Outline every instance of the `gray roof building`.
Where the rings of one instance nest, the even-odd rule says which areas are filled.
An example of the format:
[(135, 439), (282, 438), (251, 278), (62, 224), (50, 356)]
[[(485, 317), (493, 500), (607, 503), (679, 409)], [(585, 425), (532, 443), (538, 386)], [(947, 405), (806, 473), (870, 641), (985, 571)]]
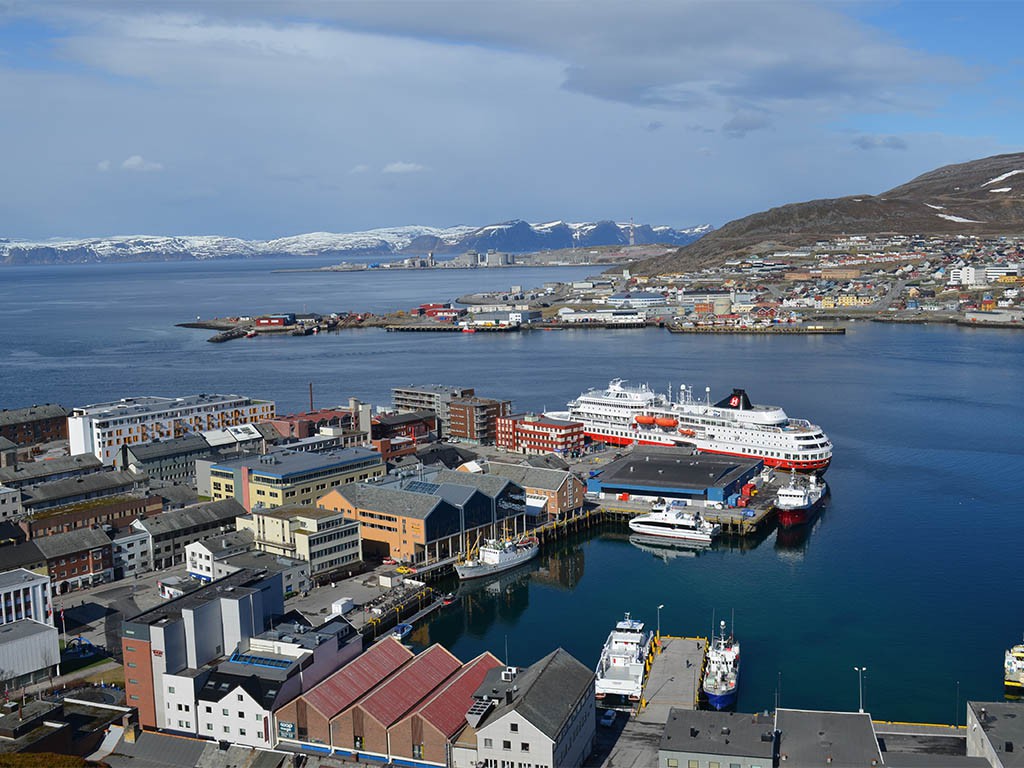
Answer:
[(1024, 764), (1024, 702), (979, 702), (969, 701), (967, 711), (967, 755), (973, 757), (983, 757), (995, 768), (1021, 768)]
[(695, 759), (705, 765), (716, 758), (748, 758), (767, 768), (772, 764), (774, 738), (773, 733), (774, 723), (770, 717), (761, 715), (749, 715), (720, 711), (697, 711), (671, 708), (659, 747), (658, 765), (664, 767), (669, 759), (675, 759), (678, 765), (687, 765), (688, 760)]
[(139, 488), (145, 481), (145, 477), (128, 471), (95, 472), (94, 473), (47, 482), (29, 487), (23, 489), (22, 505), (26, 512), (30, 512), (82, 501), (119, 495)]
[(90, 528), (80, 528), (35, 539), (34, 543), (40, 552), (49, 560), (80, 552), (85, 550), (111, 546), (111, 539), (101, 530)]
[(557, 491), (565, 482), (569, 473), (565, 471), (491, 461), (488, 465), (488, 473), (506, 478), (524, 487), (537, 488), (553, 491)]
[(776, 710), (775, 728), (778, 732), (778, 748), (779, 758), (794, 766), (808, 766), (829, 765), (833, 768), (861, 768), (865, 766), (882, 766), (884, 762), (872, 721), (869, 713), (838, 712), (784, 709)]
[(58, 404), (42, 404), (21, 408), (0, 410), (0, 427), (28, 422), (54, 418), (62, 418), (68, 415), (68, 410)]
[(425, 519), (439, 506), (440, 499), (433, 495), (402, 490), (395, 488), (359, 483), (355, 483), (338, 487), (336, 491), (354, 506), (362, 509), (385, 510), (396, 514)]
[(104, 467), (103, 462), (90, 453), (33, 462), (19, 463), (15, 466), (0, 467), (0, 485), (17, 488), (46, 481), (87, 474), (101, 471)]
[(173, 537), (193, 530), (198, 531), (229, 523), (233, 529), (236, 517), (247, 514), (244, 508), (231, 498), (184, 509), (167, 512), (153, 517), (138, 520), (135, 525), (147, 531), (157, 541)]

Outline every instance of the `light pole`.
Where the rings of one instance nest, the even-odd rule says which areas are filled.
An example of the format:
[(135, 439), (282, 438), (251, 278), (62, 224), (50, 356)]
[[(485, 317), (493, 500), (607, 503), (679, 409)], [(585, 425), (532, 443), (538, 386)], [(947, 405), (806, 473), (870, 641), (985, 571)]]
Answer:
[(856, 667), (855, 665), (854, 670), (858, 672), (859, 707), (859, 712), (864, 713), (863, 702), (863, 673), (867, 671), (867, 667)]
[(665, 607), (664, 604), (659, 604), (657, 607), (657, 635), (659, 646), (660, 644), (661, 635), (660, 632), (660, 611)]

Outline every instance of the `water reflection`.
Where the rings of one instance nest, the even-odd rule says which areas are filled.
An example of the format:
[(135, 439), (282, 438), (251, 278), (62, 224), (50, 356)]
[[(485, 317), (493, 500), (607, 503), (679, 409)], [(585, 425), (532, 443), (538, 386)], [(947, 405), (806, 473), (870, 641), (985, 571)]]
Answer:
[(643, 551), (666, 563), (678, 557), (696, 558), (710, 549), (710, 545), (656, 537), (639, 534), (631, 534), (628, 539), (630, 544)]
[(811, 520), (805, 524), (788, 528), (778, 527), (776, 534), (775, 548), (781, 559), (794, 560), (802, 559), (807, 549), (812, 533), (822, 525), (826, 515), (827, 501), (814, 512)]

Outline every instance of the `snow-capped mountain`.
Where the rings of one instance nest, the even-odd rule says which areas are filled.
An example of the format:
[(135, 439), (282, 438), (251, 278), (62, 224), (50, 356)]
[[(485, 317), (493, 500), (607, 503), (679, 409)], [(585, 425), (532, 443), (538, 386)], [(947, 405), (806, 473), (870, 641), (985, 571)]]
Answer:
[(0, 239), (0, 264), (26, 264), (190, 260), (276, 256), (328, 256), (342, 259), (365, 256), (391, 256), (462, 253), (469, 250), (520, 253), (567, 248), (629, 244), (631, 226), (635, 244), (657, 243), (683, 245), (694, 241), (712, 229), (709, 225), (678, 230), (667, 226), (632, 225), (607, 221), (592, 223), (569, 223), (558, 221), (536, 224), (514, 220), (483, 227), (461, 226), (442, 228), (419, 226), (384, 228), (352, 233), (310, 233), (264, 241), (215, 236), (124, 236), (32, 242)]

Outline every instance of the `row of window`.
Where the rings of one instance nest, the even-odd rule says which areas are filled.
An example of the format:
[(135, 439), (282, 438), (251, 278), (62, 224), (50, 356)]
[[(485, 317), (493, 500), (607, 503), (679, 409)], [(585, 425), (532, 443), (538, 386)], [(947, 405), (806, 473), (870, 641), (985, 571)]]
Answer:
[[(666, 764), (667, 768), (679, 768), (679, 760), (674, 758), (666, 758)], [(699, 760), (688, 759), (686, 768), (701, 768)], [(722, 768), (720, 761), (708, 761), (706, 768)], [(740, 763), (729, 763), (727, 768), (742, 768)], [(750, 768), (762, 768), (758, 765), (754, 765)]]

